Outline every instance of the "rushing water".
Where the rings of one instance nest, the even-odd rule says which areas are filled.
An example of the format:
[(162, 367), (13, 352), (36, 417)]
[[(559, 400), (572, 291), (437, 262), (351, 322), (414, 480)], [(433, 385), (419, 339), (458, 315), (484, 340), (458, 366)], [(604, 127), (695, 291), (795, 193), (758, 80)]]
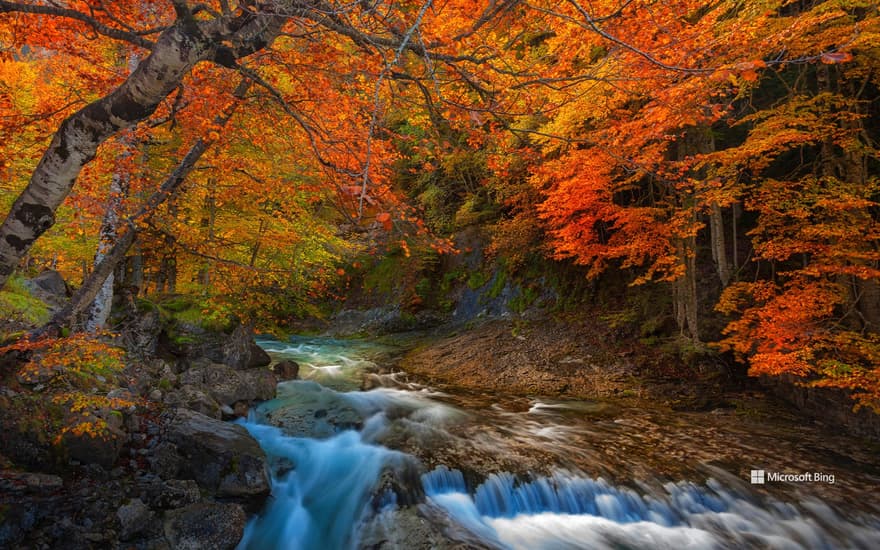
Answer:
[[(265, 509), (249, 523), (240, 549), (309, 549), (453, 547), (457, 542), (467, 547), (534, 549), (593, 548), (880, 548), (880, 516), (876, 500), (880, 471), (871, 450), (783, 419), (746, 420), (727, 414), (674, 414), (605, 402), (540, 400), (446, 389), (442, 392), (408, 380), (404, 374), (378, 374), (380, 364), (394, 351), (364, 342), (296, 338), (287, 343), (270, 340), (260, 342), (273, 356), (298, 361), (302, 380), (280, 383), (277, 398), (257, 407), (245, 425), (261, 444), (272, 462), (273, 493)], [(809, 473), (814, 481), (748, 483), (752, 468), (769, 472)]]

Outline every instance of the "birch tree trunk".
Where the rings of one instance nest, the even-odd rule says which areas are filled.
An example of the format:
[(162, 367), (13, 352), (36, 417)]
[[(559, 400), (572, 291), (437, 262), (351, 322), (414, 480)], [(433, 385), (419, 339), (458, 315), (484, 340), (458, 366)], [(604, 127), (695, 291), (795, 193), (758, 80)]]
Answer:
[[(174, 170), (131, 218), (118, 225), (125, 230), (120, 232), (112, 246), (96, 265), (66, 306), (57, 312), (46, 326), (40, 329), (37, 333), (44, 333), (70, 324), (80, 317), (90, 306), (116, 268), (125, 258), (130, 247), (135, 243), (139, 231), (135, 222), (139, 220), (149, 218), (161, 204), (178, 192), (186, 178), (192, 171), (201, 157), (213, 142), (199, 139), (190, 149)], [(225, 126), (231, 118), (238, 104), (234, 103), (229, 110), (214, 119), (215, 125), (221, 128)], [(243, 99), (251, 85), (250, 80), (243, 80), (232, 94), (238, 99)]]
[[(119, 87), (68, 117), (60, 126), (33, 173), (27, 186), (14, 203), (0, 229), (0, 289), (36, 240), (55, 224), (55, 212), (67, 196), (84, 166), (94, 158), (100, 145), (122, 129), (131, 128), (154, 113), (160, 103), (176, 89), (197, 63), (208, 60), (230, 67), (236, 66), (236, 60), (265, 48), (274, 40), (286, 20), (283, 11), (259, 13), (240, 10), (233, 14), (205, 21), (198, 20), (187, 10), (185, 2), (174, 2), (179, 17), (175, 24), (163, 31), (155, 43), (150, 45), (151, 52)], [(4, 3), (0, 4), (0, 12), (42, 10), (48, 13), (59, 7)], [(290, 1), (278, 6), (297, 14), (307, 11)]]
[(163, 99), (176, 89), (183, 78), (197, 62), (209, 58), (212, 54), (210, 42), (203, 36), (188, 32), (179, 23), (163, 33), (156, 44), (151, 55), (144, 60), (125, 82), (108, 95), (88, 105), (65, 120), (56, 133), (34, 172), (28, 185), (13, 205), (0, 230), (0, 287), (2, 287), (37, 238), (55, 224), (55, 212), (69, 193), (83, 167), (95, 157), (98, 147), (110, 137), (122, 129), (128, 128), (151, 115)]
[[(123, 203), (128, 194), (129, 182), (129, 175), (124, 168), (118, 168), (111, 181), (110, 195), (101, 228), (99, 242), (95, 257), (95, 265), (99, 265), (117, 240), (121, 212)], [(93, 333), (103, 328), (109, 316), (112, 304), (115, 277), (112, 271), (101, 287), (88, 309), (84, 322), (84, 330)]]

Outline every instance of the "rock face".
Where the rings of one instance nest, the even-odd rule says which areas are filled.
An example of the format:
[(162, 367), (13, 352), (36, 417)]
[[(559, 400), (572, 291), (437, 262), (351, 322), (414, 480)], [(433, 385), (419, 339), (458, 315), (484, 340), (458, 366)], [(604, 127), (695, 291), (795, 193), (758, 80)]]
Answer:
[(175, 417), (167, 426), (166, 439), (176, 446), (176, 451), (182, 459), (179, 469), (179, 477), (195, 479), (201, 487), (221, 498), (255, 499), (267, 496), (270, 491), (265, 452), (242, 426), (226, 423), (186, 409), (179, 409)]
[(420, 311), (413, 316), (405, 314), (399, 306), (391, 307), (379, 307), (366, 310), (342, 310), (334, 315), (330, 329), (328, 333), (337, 336), (352, 336), (365, 333), (376, 334), (390, 334), (427, 329), (437, 326), (443, 322), (444, 318), (431, 311)]
[(245, 512), (239, 504), (197, 503), (167, 513), (164, 527), (166, 540), (174, 550), (201, 550), (205, 549), (218, 550), (232, 549), (236, 547), (243, 535), (246, 518)]
[(880, 416), (865, 406), (854, 413), (852, 409), (854, 403), (848, 391), (834, 388), (812, 387), (801, 385), (797, 377), (790, 375), (784, 375), (777, 377), (761, 377), (760, 382), (777, 396), (791, 403), (806, 414), (837, 429), (843, 430), (856, 436), (880, 440)]

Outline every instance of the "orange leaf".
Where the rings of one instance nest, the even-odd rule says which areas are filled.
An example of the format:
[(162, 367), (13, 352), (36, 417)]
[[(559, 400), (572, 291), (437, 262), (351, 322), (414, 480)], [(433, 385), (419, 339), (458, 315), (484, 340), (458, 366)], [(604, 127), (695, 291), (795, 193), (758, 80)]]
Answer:
[(845, 63), (851, 61), (853, 57), (851, 53), (845, 52), (829, 52), (827, 53), (823, 53), (820, 58), (821, 62), (825, 64), (832, 64)]

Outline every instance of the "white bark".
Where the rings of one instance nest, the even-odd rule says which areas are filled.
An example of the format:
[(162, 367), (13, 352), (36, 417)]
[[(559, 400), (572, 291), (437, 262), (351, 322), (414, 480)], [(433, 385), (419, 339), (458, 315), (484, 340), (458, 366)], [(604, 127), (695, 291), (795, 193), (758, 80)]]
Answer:
[[(99, 265), (117, 240), (120, 216), (123, 202), (128, 193), (129, 181), (129, 175), (124, 168), (118, 168), (112, 178), (110, 190), (110, 196), (101, 228), (99, 242), (95, 257), (95, 266)], [(93, 333), (104, 328), (110, 313), (113, 297), (114, 275), (111, 271), (86, 313), (84, 328), (87, 332)]]
[(0, 229), (0, 289), (38, 237), (55, 224), (55, 211), (68, 195), (83, 167), (93, 159), (99, 146), (110, 137), (123, 129), (132, 127), (152, 114), (163, 100), (180, 85), (184, 78), (198, 62), (208, 60), (232, 66), (237, 58), (265, 48), (280, 31), (283, 19), (274, 14), (258, 16), (245, 13), (239, 16), (200, 22), (191, 17), (184, 17), (161, 34), (150, 54), (117, 89), (73, 114), (61, 124), (34, 172), (28, 185), (15, 202)]

